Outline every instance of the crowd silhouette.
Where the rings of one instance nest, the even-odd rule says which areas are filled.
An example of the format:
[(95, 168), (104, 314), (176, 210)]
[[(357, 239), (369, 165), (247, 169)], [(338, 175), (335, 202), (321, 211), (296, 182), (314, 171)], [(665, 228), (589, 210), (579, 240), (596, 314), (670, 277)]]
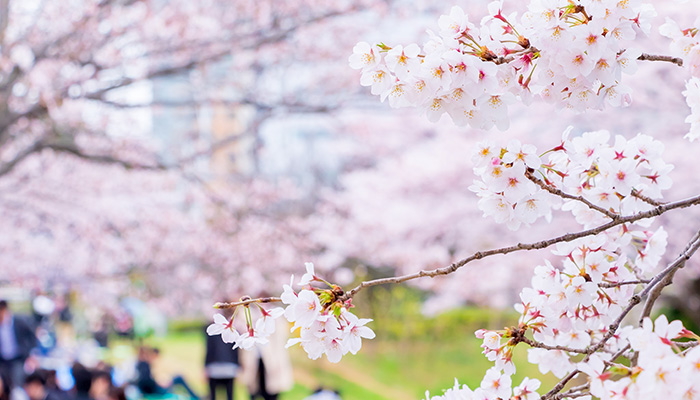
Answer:
[[(195, 391), (182, 375), (176, 375), (167, 381), (155, 379), (153, 369), (161, 353), (158, 348), (147, 345), (133, 333), (135, 324), (123, 310), (102, 316), (92, 323), (89, 344), (78, 345), (89, 356), (64, 354), (60, 337), (75, 340), (73, 313), (66, 300), (60, 308), (45, 296), (37, 296), (32, 303), (32, 315), (15, 314), (7, 300), (0, 300), (0, 400), (130, 400), (143, 399), (166, 400), (199, 400), (202, 396)], [(241, 351), (222, 341), (220, 337), (202, 334), (206, 344), (206, 351), (202, 366), (208, 385), (208, 394), (201, 393), (211, 400), (217, 400), (217, 392), (224, 395), (226, 400), (235, 400), (234, 382), (244, 385), (253, 400), (278, 400), (280, 394), (292, 388), (293, 382), (291, 363), (285, 346), (288, 327), (279, 327), (267, 346), (249, 351)], [(110, 346), (110, 337), (123, 336), (132, 344), (135, 357), (117, 365), (110, 365), (96, 355)], [(341, 399), (336, 392), (319, 389), (306, 399)]]

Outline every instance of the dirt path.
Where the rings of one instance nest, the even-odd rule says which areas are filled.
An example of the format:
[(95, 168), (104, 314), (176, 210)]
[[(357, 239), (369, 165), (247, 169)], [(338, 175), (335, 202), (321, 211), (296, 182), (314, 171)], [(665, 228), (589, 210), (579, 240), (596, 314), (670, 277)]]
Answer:
[(297, 382), (311, 388), (317, 387), (322, 384), (313, 374), (313, 369), (321, 369), (339, 376), (346, 380), (366, 389), (378, 394), (387, 399), (396, 400), (415, 400), (415, 396), (398, 387), (391, 386), (383, 382), (377, 380), (371, 375), (361, 370), (346, 363), (341, 362), (336, 364), (331, 363), (324, 359), (315, 361), (309, 360), (303, 352), (294, 351), (291, 355), (295, 368), (294, 375)]

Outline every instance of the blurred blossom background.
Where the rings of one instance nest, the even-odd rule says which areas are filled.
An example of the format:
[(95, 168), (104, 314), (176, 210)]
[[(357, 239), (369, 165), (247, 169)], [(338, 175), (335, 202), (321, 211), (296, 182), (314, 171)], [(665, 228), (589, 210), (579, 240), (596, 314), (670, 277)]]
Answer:
[[(0, 0), (0, 293), (19, 313), (33, 311), (46, 325), (46, 349), (62, 349), (62, 357), (119, 362), (132, 357), (135, 342), (162, 345), (163, 358), (156, 374), (186, 373), (204, 393), (201, 365), (204, 339), (201, 328), (210, 321), (214, 302), (277, 294), (292, 274), (304, 274), (304, 262), (313, 262), (319, 275), (346, 287), (368, 279), (444, 266), (478, 251), (561, 235), (578, 226), (564, 214), (515, 233), (484, 218), (469, 187), (473, 180), (471, 152), (477, 141), (520, 139), (544, 150), (557, 145), (566, 126), (574, 125), (573, 135), (603, 128), (631, 139), (641, 131), (665, 143), (665, 160), (674, 164), (674, 185), (665, 198), (677, 199), (700, 192), (695, 152), (685, 139), (687, 107), (682, 94), (684, 76), (673, 65), (643, 64), (627, 84), (633, 88), (633, 104), (625, 109), (577, 114), (542, 103), (511, 106), (511, 128), (506, 132), (457, 128), (446, 115), (436, 125), (412, 110), (392, 110), (359, 84), (360, 73), (347, 66), (355, 42), (422, 45), (441, 14), (458, 4), (478, 22), (486, 13), (487, 0), (441, 2), (397, 0), (142, 0)], [(454, 380), (477, 385), (487, 364), (472, 333), (480, 327), (500, 328), (515, 321), (510, 311), (520, 289), (529, 283), (532, 270), (551, 255), (547, 250), (481, 260), (446, 278), (418, 281), (408, 287), (367, 289), (356, 297), (357, 315), (373, 319), (378, 339), (342, 364), (312, 363), (293, 350), (296, 386), (282, 399), (302, 399), (318, 386), (337, 388), (348, 399), (420, 398), (426, 388), (436, 393)], [(699, 324), (698, 264), (690, 262), (665, 300), (667, 308)], [(651, 36), (640, 43), (647, 53), (666, 54), (668, 43), (656, 31), (666, 15), (688, 24), (693, 22), (678, 2), (653, 1), (658, 13)], [(662, 216), (670, 237), (666, 259), (676, 257), (691, 229), (684, 221), (698, 216), (686, 211)], [(522, 13), (524, 4), (507, 0), (503, 8)], [(111, 346), (98, 347), (95, 336), (110, 338)]]

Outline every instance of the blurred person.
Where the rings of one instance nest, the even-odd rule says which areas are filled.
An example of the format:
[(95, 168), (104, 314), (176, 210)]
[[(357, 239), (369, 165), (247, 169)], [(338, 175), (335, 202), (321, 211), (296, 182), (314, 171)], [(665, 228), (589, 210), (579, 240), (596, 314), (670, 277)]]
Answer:
[(74, 379), (74, 400), (93, 400), (90, 394), (91, 389), (92, 385), (93, 375), (91, 371), (83, 365), (81, 363), (75, 362), (72, 368), (72, 375)]
[(67, 391), (63, 390), (58, 383), (57, 372), (56, 370), (46, 370), (43, 372), (46, 380), (45, 387), (48, 393), (49, 391), (52, 397), (57, 399), (68, 400), (72, 398)]
[(90, 398), (94, 400), (110, 400), (110, 393), (113, 388), (113, 385), (110, 373), (106, 370), (93, 370), (91, 385), (89, 392)]
[(23, 389), (19, 386), (13, 387), (12, 383), (10, 379), (7, 375), (0, 373), (0, 400), (28, 400), (27, 396)]
[(111, 400), (127, 400), (127, 396), (126, 396), (124, 388), (120, 387), (112, 387), (109, 392), (108, 395), (108, 399)]
[(269, 342), (266, 346), (241, 351), (240, 358), (242, 369), (240, 377), (247, 387), (252, 399), (259, 397), (265, 400), (277, 400), (279, 393), (289, 390), (293, 385), (292, 368), (288, 352), (285, 346), (287, 341), (289, 328), (287, 322), (279, 317), (276, 321), (277, 326), (274, 333), (269, 338)]
[(75, 330), (73, 326), (73, 314), (70, 307), (71, 302), (69, 293), (57, 299), (56, 304), (58, 319), (56, 323), (56, 338), (58, 345), (70, 347), (75, 341), (76, 337)]
[(36, 346), (37, 342), (34, 331), (30, 323), (25, 319), (12, 313), (6, 300), (0, 300), (0, 372), (5, 373), (9, 377), (11, 381), (17, 385), (21, 384), (25, 378), (24, 365), (32, 349)]
[(24, 384), (24, 391), (29, 400), (62, 400), (46, 389), (46, 380), (44, 375), (44, 371), (38, 370), (26, 377)]
[(238, 353), (238, 349), (232, 349), (231, 344), (223, 342), (219, 336), (211, 336), (205, 333), (206, 339), (205, 374), (208, 380), (210, 393), (210, 400), (216, 400), (216, 391), (218, 387), (224, 387), (226, 391), (226, 400), (233, 400), (234, 396), (233, 385), (234, 387), (234, 380), (239, 370)]
[(191, 389), (182, 376), (178, 375), (173, 378), (171, 383), (166, 387), (160, 385), (154, 378), (151, 371), (151, 365), (159, 355), (159, 350), (155, 348), (144, 347), (139, 348), (138, 361), (136, 366), (137, 374), (137, 387), (143, 394), (148, 395), (153, 394), (158, 395), (162, 395), (171, 393), (173, 388), (180, 386), (189, 394), (192, 399), (198, 400), (199, 396)]

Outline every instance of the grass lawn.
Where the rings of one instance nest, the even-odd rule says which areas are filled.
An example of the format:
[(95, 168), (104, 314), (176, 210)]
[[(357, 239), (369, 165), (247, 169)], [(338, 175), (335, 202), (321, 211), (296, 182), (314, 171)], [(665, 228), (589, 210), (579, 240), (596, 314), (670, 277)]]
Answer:
[[(290, 350), (293, 363), (296, 384), (292, 390), (280, 396), (281, 400), (302, 400), (316, 388), (321, 386), (339, 390), (344, 400), (382, 400), (423, 399), (427, 388), (431, 394), (440, 394), (442, 390), (452, 386), (455, 378), (473, 387), (478, 386), (485, 370), (492, 365), (481, 354), (480, 341), (471, 335), (442, 340), (438, 338), (418, 341), (375, 340), (365, 341), (362, 351), (356, 355), (349, 355), (336, 365), (324, 360), (310, 361), (298, 346)], [(207, 393), (203, 372), (204, 338), (199, 332), (173, 333), (163, 338), (150, 338), (147, 343), (161, 348), (161, 356), (154, 367), (154, 374), (159, 381), (167, 383), (174, 375), (181, 374), (190, 382), (197, 392), (203, 394)], [(522, 347), (515, 355), (516, 365), (521, 366), (514, 378), (514, 384), (519, 384), (523, 376), (542, 378), (536, 369), (526, 363), (526, 351)], [(236, 400), (244, 400), (249, 398), (242, 384), (236, 384)], [(543, 379), (543, 387), (550, 387), (556, 380), (551, 375)]]

